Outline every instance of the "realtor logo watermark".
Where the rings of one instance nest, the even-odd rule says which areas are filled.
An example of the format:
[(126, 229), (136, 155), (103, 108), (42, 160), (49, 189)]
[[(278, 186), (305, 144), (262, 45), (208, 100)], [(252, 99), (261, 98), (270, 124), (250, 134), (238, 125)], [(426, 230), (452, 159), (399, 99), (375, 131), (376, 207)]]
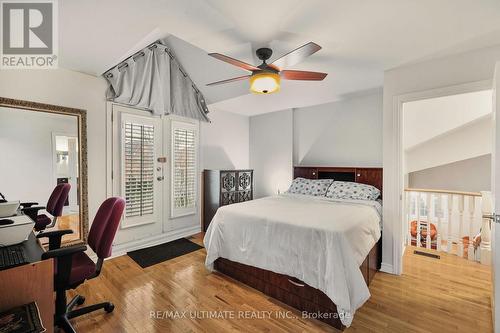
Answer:
[(1, 12), (2, 44), (0, 69), (50, 69), (57, 68), (58, 62), (57, 5), (57, 0), (49, 0), (41, 1), (34, 0), (30, 1), (1, 1)]

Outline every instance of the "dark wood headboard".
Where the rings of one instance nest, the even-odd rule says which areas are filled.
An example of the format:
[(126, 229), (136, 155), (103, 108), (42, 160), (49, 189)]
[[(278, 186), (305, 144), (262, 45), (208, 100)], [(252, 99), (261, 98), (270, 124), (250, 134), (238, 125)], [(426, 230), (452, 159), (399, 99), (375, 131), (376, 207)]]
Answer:
[(310, 179), (333, 179), (339, 181), (348, 181), (366, 184), (374, 186), (382, 192), (382, 179), (383, 169), (381, 168), (348, 167), (323, 167), (301, 166), (294, 166), (294, 178), (300, 177)]

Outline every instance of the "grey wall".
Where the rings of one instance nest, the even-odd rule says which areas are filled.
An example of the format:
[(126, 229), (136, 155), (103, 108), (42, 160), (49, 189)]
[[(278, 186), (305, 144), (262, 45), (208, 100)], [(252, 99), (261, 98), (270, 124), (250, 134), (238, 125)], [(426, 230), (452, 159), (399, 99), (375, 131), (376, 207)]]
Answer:
[(471, 192), (488, 191), (491, 189), (491, 153), (477, 157), (456, 162), (409, 173), (409, 179), (408, 186), (414, 188), (425, 188), (460, 191), (473, 191)]
[(249, 118), (244, 116), (233, 113), (217, 110), (212, 110), (209, 114), (211, 122), (207, 123), (204, 122), (200, 123), (200, 161), (202, 169), (241, 169), (249, 167)]
[(382, 160), (382, 90), (374, 90), (345, 100), (311, 107), (300, 108), (269, 113), (250, 117), (250, 165), (255, 171), (255, 186), (256, 198), (275, 194), (279, 191), (284, 191), (291, 185), (293, 165), (338, 166), (381, 166)]
[(293, 130), (293, 110), (285, 110), (256, 116), (250, 118), (250, 167), (254, 170), (255, 184), (255, 192), (254, 196), (257, 198), (276, 194), (280, 191), (284, 191), (288, 188), (292, 178)]
[(382, 166), (382, 108), (383, 104), (382, 89), (373, 91), (361, 96), (354, 97), (336, 102), (309, 107), (294, 109), (294, 161), (296, 165), (341, 166)]

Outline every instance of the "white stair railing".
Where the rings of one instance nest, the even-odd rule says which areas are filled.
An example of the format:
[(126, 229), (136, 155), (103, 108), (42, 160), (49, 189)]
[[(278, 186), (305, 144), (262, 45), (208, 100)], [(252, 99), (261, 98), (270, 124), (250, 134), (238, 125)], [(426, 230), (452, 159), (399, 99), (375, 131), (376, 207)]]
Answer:
[(407, 237), (407, 244), (428, 249), (442, 251), (472, 260), (487, 264), (490, 262), (491, 253), (491, 227), (488, 219), (483, 219), (481, 214), (486, 214), (491, 206), (491, 196), (489, 192), (471, 192), (449, 191), (426, 189), (417, 189), (407, 188), (405, 192), (405, 216), (408, 228)]

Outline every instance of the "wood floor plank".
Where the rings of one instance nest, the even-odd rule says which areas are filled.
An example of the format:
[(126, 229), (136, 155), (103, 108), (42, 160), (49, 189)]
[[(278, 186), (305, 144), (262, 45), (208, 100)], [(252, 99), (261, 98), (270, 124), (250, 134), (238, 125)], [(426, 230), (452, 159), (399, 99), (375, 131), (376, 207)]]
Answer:
[[(111, 314), (99, 312), (71, 319), (78, 332), (292, 332), (337, 332), (333, 328), (316, 320), (302, 319), (299, 312), (249, 287), (218, 273), (211, 273), (206, 270), (204, 264), (206, 252), (202, 249), (183, 256), (143, 269), (126, 255), (106, 261), (100, 277), (86, 282), (70, 294), (80, 293), (86, 297), (86, 305), (109, 300), (115, 304), (115, 311)], [(432, 332), (492, 332), (490, 299), (491, 287), (489, 267), (450, 255), (442, 254), (440, 260), (413, 254), (413, 248), (407, 248), (404, 258), (404, 274), (400, 277), (378, 272), (370, 286), (371, 298), (357, 311), (352, 325), (344, 332), (413, 332), (417, 333)], [(264, 318), (236, 318), (241, 314), (268, 311), (272, 314)], [(158, 315), (170, 311), (187, 311), (187, 318), (169, 318)], [(229, 311), (236, 317), (221, 319), (214, 315)], [(191, 239), (202, 245), (202, 234)], [(278, 313), (282, 314), (285, 318), (278, 317)]]

